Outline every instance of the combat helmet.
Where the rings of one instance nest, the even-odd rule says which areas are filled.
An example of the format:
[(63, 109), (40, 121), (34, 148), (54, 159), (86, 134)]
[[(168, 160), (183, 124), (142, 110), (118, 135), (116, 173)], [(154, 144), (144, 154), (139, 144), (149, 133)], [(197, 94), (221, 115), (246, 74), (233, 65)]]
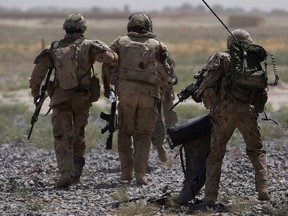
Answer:
[(152, 21), (150, 17), (146, 14), (142, 12), (135, 12), (137, 13), (133, 13), (129, 18), (128, 24), (127, 26), (127, 30), (128, 32), (135, 31), (135, 29), (139, 31), (140, 30), (150, 32), (152, 32)]
[[(248, 32), (242, 29), (237, 29), (233, 31), (232, 32), (233, 36), (235, 37), (237, 41), (246, 40), (252, 43), (253, 42), (252, 38)], [(235, 43), (234, 37), (233, 39), (232, 35), (229, 35), (227, 39), (227, 48), (228, 50), (231, 46), (234, 41)]]
[(84, 17), (79, 13), (73, 13), (69, 15), (68, 16), (65, 21), (63, 25), (63, 29), (67, 31), (65, 32), (85, 32), (87, 28), (86, 21)]

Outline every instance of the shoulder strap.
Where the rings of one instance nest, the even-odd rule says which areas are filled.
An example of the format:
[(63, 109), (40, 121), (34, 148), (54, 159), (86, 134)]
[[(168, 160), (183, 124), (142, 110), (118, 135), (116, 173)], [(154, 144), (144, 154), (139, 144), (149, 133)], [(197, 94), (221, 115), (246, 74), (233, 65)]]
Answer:
[(270, 54), (272, 53), (267, 52), (267, 53), (270, 57), (272, 62), (272, 66), (275, 79), (274, 78), (274, 83), (268, 83), (268, 85), (273, 87), (277, 85), (279, 80), (278, 70), (277, 72), (276, 64), (275, 60), (274, 55)]

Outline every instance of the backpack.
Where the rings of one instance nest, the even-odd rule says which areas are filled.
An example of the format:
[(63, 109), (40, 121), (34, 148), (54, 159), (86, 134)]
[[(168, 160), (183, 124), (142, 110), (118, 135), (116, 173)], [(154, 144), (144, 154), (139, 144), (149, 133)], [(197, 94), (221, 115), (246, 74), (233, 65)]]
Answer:
[(155, 57), (153, 52), (154, 52), (156, 48), (159, 48), (159, 41), (152, 39), (150, 39), (144, 42), (133, 41), (128, 37), (123, 37), (123, 41), (120, 42), (123, 43), (120, 56), (124, 56), (120, 60), (119, 75), (118, 73), (119, 78), (152, 84), (158, 84), (157, 73), (157, 65), (152, 62)]
[[(254, 94), (260, 92), (264, 92), (268, 85), (274, 86), (277, 85), (279, 79), (274, 62), (274, 58), (261, 46), (247, 41), (245, 40), (233, 42), (230, 48), (231, 64), (229, 78), (230, 90), (230, 94), (236, 99), (240, 101), (247, 102), (252, 102)], [(268, 84), (267, 67), (267, 59), (268, 53), (272, 59), (275, 78), (274, 84)]]
[[(247, 88), (252, 90), (257, 89), (265, 89), (268, 84), (267, 72), (266, 71), (267, 69), (266, 64), (267, 54), (266, 50), (262, 47), (244, 40), (245, 41), (235, 42), (233, 43), (230, 49), (231, 61), (231, 74), (230, 79), (231, 85)], [(264, 62), (264, 68), (262, 67)]]
[(78, 38), (72, 43), (67, 46), (61, 44), (61, 41), (57, 41), (53, 42), (51, 46), (53, 54), (53, 59), (55, 70), (55, 75), (60, 87), (65, 90), (72, 89), (78, 86), (78, 75), (77, 77), (79, 65), (78, 60), (80, 48), (79, 49), (80, 44), (85, 40), (82, 38)]

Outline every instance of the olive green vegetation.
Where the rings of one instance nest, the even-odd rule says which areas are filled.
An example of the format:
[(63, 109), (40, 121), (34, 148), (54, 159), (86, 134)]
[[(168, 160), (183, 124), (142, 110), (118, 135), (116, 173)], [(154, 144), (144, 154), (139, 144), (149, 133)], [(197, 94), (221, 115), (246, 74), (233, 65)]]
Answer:
[(178, 120), (179, 122), (184, 121), (188, 119), (189, 119), (202, 115), (209, 113), (209, 111), (203, 106), (200, 105), (202, 104), (196, 104), (196, 103), (191, 100), (193, 99), (187, 99), (187, 103), (183, 102), (178, 104), (174, 109), (177, 112), (178, 116)]
[[(0, 105), (0, 131), (1, 129), (0, 138), (0, 144), (7, 143), (13, 143), (18, 144), (23, 142), (23, 141), (27, 142), (27, 137), (31, 126), (30, 122), (32, 113), (28, 106), (21, 103), (15, 103), (13, 104), (6, 104)], [(86, 134), (87, 148), (88, 152), (91, 148), (96, 148), (105, 143), (107, 138), (108, 134), (102, 135), (101, 132), (102, 125), (105, 126), (106, 122), (99, 118), (100, 114), (100, 108), (96, 106), (91, 107), (91, 114), (89, 118), (89, 123), (86, 129)], [(51, 113), (46, 116), (40, 113), (38, 120), (35, 124), (30, 138), (30, 141), (38, 147), (41, 148), (53, 148), (53, 138), (51, 120)], [(115, 144), (116, 139), (114, 139)], [(99, 124), (101, 127), (100, 129)]]
[(155, 215), (158, 211), (158, 207), (151, 205), (147, 205), (143, 198), (142, 200), (140, 196), (138, 201), (133, 202), (129, 202), (129, 198), (130, 200), (131, 198), (128, 194), (127, 190), (128, 189), (123, 186), (121, 186), (116, 189), (115, 193), (111, 195), (114, 200), (119, 203), (119, 207), (117, 213), (117, 215), (122, 216), (144, 215), (151, 216)]
[[(27, 105), (20, 103), (16, 103), (12, 104), (4, 104), (0, 105), (0, 131), (1, 129), (0, 138), (0, 144), (7, 143), (13, 143), (18, 144), (22, 142), (27, 142), (27, 136), (31, 126), (30, 123), (32, 112)], [(100, 119), (100, 112), (104, 111), (104, 112), (109, 113), (109, 107), (101, 108), (95, 104), (92, 107), (90, 113), (89, 122), (86, 128), (86, 137), (87, 151), (97, 148), (105, 148), (105, 144), (108, 136), (108, 131), (104, 134), (101, 133), (101, 128), (105, 127), (106, 121)], [(265, 121), (259, 120), (262, 130), (263, 140), (281, 139), (287, 136), (288, 110), (285, 105), (275, 112), (267, 113), (269, 117), (278, 122), (278, 124), (275, 124), (271, 121)], [(40, 148), (53, 148), (53, 138), (51, 120), (51, 113), (44, 117), (42, 113), (35, 124), (30, 140), (35, 145)], [(177, 112), (179, 119), (179, 123), (195, 117), (209, 113), (202, 105), (183, 102), (176, 106), (175, 111)], [(229, 142), (230, 142), (232, 146), (236, 146), (243, 141), (241, 135), (236, 131)], [(116, 149), (117, 141), (117, 132), (115, 132), (113, 140), (113, 149)], [(260, 118), (264, 118), (264, 114), (260, 114)]]
[(13, 105), (3, 104), (0, 107), (0, 132), (1, 130), (0, 137), (0, 142), (3, 143), (16, 143), (21, 141), (24, 137), (27, 131), (27, 128), (29, 120), (29, 114), (28, 107), (22, 104)]

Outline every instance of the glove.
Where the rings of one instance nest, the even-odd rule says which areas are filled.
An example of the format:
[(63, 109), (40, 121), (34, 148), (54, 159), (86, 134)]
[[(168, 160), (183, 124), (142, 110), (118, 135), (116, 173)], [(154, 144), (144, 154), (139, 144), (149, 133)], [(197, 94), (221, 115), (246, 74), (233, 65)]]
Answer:
[(200, 96), (198, 96), (198, 92), (196, 90), (191, 96), (193, 100), (197, 103), (203, 102), (202, 101), (202, 100)]
[(105, 88), (104, 91), (104, 97), (108, 98), (109, 99), (110, 88)]

